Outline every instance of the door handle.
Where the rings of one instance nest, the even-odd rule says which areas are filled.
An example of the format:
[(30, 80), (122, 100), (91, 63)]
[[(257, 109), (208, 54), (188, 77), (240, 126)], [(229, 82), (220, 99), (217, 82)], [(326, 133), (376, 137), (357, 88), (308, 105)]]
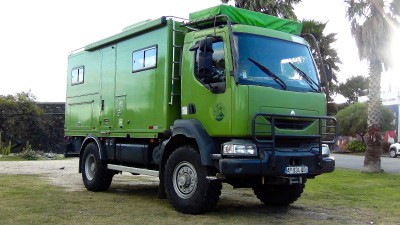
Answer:
[(195, 104), (191, 103), (189, 103), (188, 106), (188, 114), (196, 114), (196, 109)]

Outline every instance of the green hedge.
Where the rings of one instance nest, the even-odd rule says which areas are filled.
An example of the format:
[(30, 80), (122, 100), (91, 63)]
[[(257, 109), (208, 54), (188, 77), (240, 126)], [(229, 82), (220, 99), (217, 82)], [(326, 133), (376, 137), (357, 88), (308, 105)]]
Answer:
[(357, 153), (364, 152), (365, 152), (367, 147), (366, 147), (365, 143), (362, 143), (364, 142), (357, 140), (353, 140), (355, 141), (351, 141), (347, 144), (346, 148), (351, 152)]

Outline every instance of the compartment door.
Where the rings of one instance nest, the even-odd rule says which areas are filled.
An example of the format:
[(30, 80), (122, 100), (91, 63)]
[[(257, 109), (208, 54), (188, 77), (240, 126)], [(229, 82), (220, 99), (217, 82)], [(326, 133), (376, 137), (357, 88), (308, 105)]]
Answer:
[(100, 128), (102, 132), (108, 132), (109, 130), (113, 130), (114, 126), (115, 104), (115, 86), (116, 64), (115, 66), (116, 60), (116, 50), (115, 46), (110, 46), (101, 50), (102, 55), (101, 64), (101, 79), (100, 86), (101, 84), (100, 91), (100, 101), (101, 106), (100, 109), (100, 116), (99, 120)]

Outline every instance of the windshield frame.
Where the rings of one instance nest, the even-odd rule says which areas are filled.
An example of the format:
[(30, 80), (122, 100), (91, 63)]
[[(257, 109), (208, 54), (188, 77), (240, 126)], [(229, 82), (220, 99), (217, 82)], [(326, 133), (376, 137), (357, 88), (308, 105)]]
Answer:
[[(261, 82), (251, 81), (243, 77), (241, 73), (241, 67), (245, 59), (254, 57), (252, 54), (242, 54), (241, 51), (240, 42), (241, 36), (255, 37), (257, 39), (272, 40), (265, 42), (267, 44), (280, 42), (281, 43), (288, 43), (281, 48), (283, 49), (292, 46), (297, 46), (305, 54), (301, 55), (307, 63), (303, 64), (308, 67), (309, 71), (306, 72), (306, 75), (311, 77), (311, 78), (317, 85), (317, 90), (309, 85), (302, 75), (298, 74), (300, 78), (296, 78), (296, 81), (300, 84), (296, 85), (288, 85), (287, 91), (306, 92), (314, 92), (321, 93), (322, 91), (319, 72), (316, 65), (310, 49), (306, 42), (301, 37), (290, 35), (284, 35), (291, 37), (291, 41), (286, 37), (284, 38), (274, 37), (275, 35), (270, 36), (268, 35), (251, 33), (239, 31), (234, 31), (233, 35), (235, 46), (234, 50), (236, 54), (237, 58), (235, 60), (237, 76), (237, 84), (242, 85), (250, 85), (270, 87), (276, 89), (282, 90), (282, 87), (274, 81), (270, 82)], [(278, 74), (279, 78), (283, 78), (281, 76), (282, 74), (272, 70), (270, 70), (274, 73)], [(293, 73), (300, 73), (293, 68), (293, 67), (288, 64), (289, 67), (293, 69)], [(268, 65), (264, 65), (262, 59), (260, 64), (269, 69)], [(260, 69), (257, 73), (263, 73)], [(275, 55), (273, 52), (270, 56)], [(259, 61), (259, 57), (255, 60)], [(303, 67), (299, 69), (303, 71)], [(311, 71), (311, 74), (307, 73), (307, 72)], [(257, 66), (253, 64), (254, 67), (258, 67)], [(284, 58), (280, 59), (284, 61)], [(281, 45), (275, 45), (278, 46), (283, 46)]]

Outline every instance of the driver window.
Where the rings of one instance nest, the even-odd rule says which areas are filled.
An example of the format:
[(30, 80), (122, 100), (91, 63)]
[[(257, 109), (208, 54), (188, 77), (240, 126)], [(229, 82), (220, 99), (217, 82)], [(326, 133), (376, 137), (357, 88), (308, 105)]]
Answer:
[(200, 81), (207, 89), (214, 93), (224, 93), (226, 86), (225, 82), (226, 78), (225, 59), (224, 48), (224, 44), (222, 40), (216, 40), (209, 46), (197, 49), (196, 53), (195, 62), (195, 75), (196, 79)]

